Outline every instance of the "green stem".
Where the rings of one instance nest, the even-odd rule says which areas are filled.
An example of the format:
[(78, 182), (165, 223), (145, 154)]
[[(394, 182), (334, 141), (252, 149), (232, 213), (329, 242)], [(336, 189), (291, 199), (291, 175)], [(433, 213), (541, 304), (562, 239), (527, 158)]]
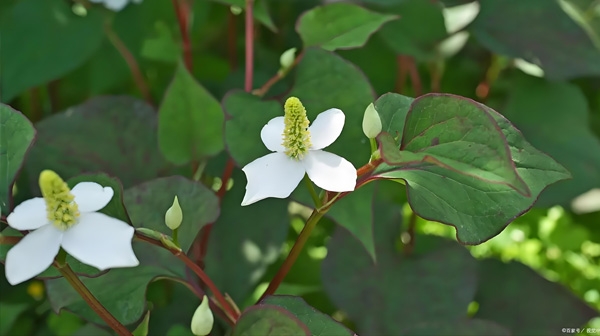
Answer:
[(313, 230), (318, 222), (326, 212), (321, 212), (315, 209), (307, 221), (304, 227), (293, 246), (290, 252), (273, 279), (269, 284), (264, 294), (260, 297), (259, 302), (268, 295), (272, 295), (277, 289), (286, 276), (298, 257)]
[(312, 198), (316, 208), (321, 208), (322, 204), (321, 200), (314, 187), (312, 182), (306, 173), (304, 176), (304, 180), (307, 187)]
[(124, 326), (101, 304), (81, 281), (68, 264), (59, 265), (57, 262), (54, 265), (64, 277), (86, 302), (115, 332), (119, 335), (132, 335), (132, 333)]
[(179, 247), (180, 246), (178, 240), (178, 231), (179, 233), (178, 227), (177, 229), (173, 230), (173, 237), (172, 235), (173, 242), (175, 245)]
[(378, 146), (377, 142), (375, 138), (370, 138), (369, 141), (370, 141), (371, 155), (377, 151), (378, 150)]

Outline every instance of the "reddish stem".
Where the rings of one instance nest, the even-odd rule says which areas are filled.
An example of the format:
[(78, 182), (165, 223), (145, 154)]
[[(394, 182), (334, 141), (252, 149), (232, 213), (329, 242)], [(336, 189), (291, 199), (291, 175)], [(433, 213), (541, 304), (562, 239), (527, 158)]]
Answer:
[(395, 91), (399, 93), (400, 94), (404, 94), (406, 80), (408, 73), (406, 61), (405, 56), (400, 55), (396, 55), (396, 60), (398, 68), (398, 73), (397, 75), (395, 87)]
[(423, 88), (422, 84), (414, 58), (410, 57), (407, 57), (407, 61), (408, 69), (412, 84), (414, 92), (415, 97), (421, 96), (423, 93)]
[(189, 13), (190, 5), (187, 0), (172, 0), (180, 31), (182, 39), (182, 43), (184, 59), (184, 62), (189, 72), (192, 72), (193, 66), (193, 62), (191, 45), (189, 33)]
[[(246, 0), (245, 35), (245, 92), (252, 92), (253, 79), (254, 29), (253, 7), (254, 1), (252, 0)], [(200, 244), (199, 249), (193, 249), (200, 252), (197, 260), (198, 264), (203, 265), (203, 260), (207, 252), (209, 237), (212, 227), (215, 223), (209, 223), (200, 231), (200, 239), (196, 241)], [(222, 184), (217, 193), (220, 204), (227, 190), (227, 185), (235, 167), (235, 163), (231, 157), (227, 161), (221, 180)]]
[(239, 316), (235, 309), (230, 305), (210, 278), (200, 267), (187, 257), (187, 255), (180, 250), (172, 249), (165, 246), (158, 240), (136, 233), (135, 238), (166, 249), (179, 259), (184, 262), (187, 267), (192, 270), (211, 291), (220, 305), (235, 322)]

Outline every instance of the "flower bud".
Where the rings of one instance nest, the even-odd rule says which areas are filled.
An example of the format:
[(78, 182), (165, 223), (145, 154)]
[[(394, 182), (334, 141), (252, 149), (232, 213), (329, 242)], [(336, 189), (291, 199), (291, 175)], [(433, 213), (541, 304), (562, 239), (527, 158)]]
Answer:
[(230, 10), (233, 15), (238, 15), (242, 13), (243, 9), (241, 7), (233, 5), (234, 6), (230, 6)]
[(382, 129), (382, 123), (380, 117), (372, 102), (366, 109), (364, 115), (362, 124), (363, 132), (370, 140), (374, 138), (381, 133)]
[(280, 72), (286, 73), (291, 67), (293, 64), (295, 60), (295, 53), (297, 49), (295, 48), (291, 48), (282, 53), (280, 57), (280, 63), (281, 67)]
[(168, 227), (172, 230), (174, 230), (178, 228), (181, 224), (182, 220), (182, 210), (179, 204), (177, 196), (175, 196), (173, 204), (166, 212), (165, 215), (165, 222), (167, 226)]
[(214, 322), (214, 317), (210, 309), (208, 299), (205, 294), (201, 303), (194, 313), (191, 323), (191, 330), (194, 335), (199, 336), (203, 336), (207, 335), (211, 332)]

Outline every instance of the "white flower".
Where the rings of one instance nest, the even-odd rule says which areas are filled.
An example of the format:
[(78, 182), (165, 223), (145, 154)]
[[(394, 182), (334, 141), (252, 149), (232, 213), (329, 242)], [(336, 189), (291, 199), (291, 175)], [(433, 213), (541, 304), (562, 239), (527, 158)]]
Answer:
[(305, 109), (297, 98), (291, 97), (285, 102), (285, 116), (273, 118), (262, 128), (261, 138), (266, 147), (273, 152), (255, 160), (247, 165), (242, 169), (246, 175), (248, 181), (242, 205), (248, 205), (269, 197), (280, 198), (288, 197), (306, 174), (319, 187), (325, 190), (337, 192), (353, 191), (356, 185), (357, 173), (356, 168), (347, 160), (337, 155), (322, 150), (333, 143), (341, 134), (345, 121), (345, 115), (341, 110), (333, 108), (319, 114), (309, 128)]
[[(98, 3), (104, 3), (104, 6), (109, 9), (116, 12), (121, 11), (130, 1), (130, 0), (90, 0), (91, 2)], [(138, 4), (142, 2), (142, 0), (131, 0), (131, 3), (132, 2)]]
[(56, 173), (47, 170), (40, 173), (40, 186), (43, 196), (25, 201), (18, 205), (7, 218), (8, 225), (18, 230), (34, 230), (25, 235), (14, 247), (9, 250), (6, 259), (5, 271), (8, 282), (14, 285), (30, 279), (41, 273), (50, 266), (61, 247), (69, 254), (81, 262), (103, 270), (110, 268), (138, 266), (139, 262), (134, 254), (131, 243), (135, 228), (122, 221), (98, 212), (108, 204), (114, 193), (113, 189), (93, 182), (80, 182), (71, 190)]

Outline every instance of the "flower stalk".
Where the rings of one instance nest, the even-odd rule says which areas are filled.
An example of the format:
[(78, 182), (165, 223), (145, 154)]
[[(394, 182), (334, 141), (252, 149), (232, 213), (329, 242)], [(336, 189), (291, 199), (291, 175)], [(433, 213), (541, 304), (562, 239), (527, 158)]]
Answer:
[(113, 316), (94, 296), (74, 272), (67, 263), (62, 264), (55, 261), (54, 265), (63, 276), (78, 293), (90, 307), (93, 310), (106, 322), (108, 326), (112, 328), (118, 335), (132, 335), (132, 333)]

